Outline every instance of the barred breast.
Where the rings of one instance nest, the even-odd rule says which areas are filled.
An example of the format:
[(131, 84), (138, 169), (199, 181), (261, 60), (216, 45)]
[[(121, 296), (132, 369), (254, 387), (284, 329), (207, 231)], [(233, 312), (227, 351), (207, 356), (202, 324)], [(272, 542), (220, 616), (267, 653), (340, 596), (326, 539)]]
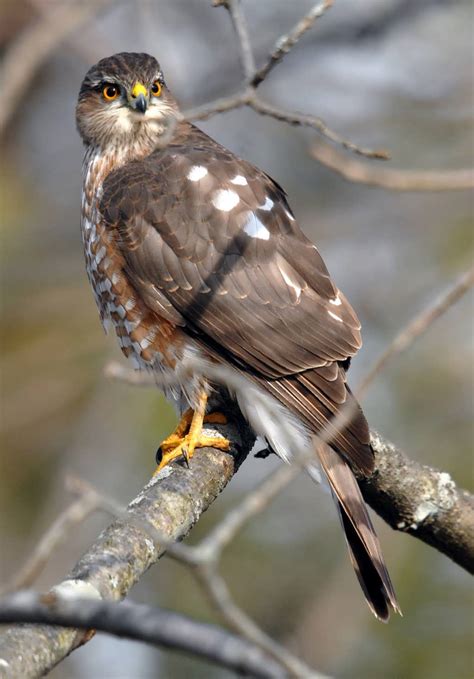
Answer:
[(140, 300), (125, 273), (124, 260), (115, 243), (113, 234), (109, 232), (100, 214), (98, 207), (101, 199), (103, 182), (109, 173), (123, 164), (124, 160), (118, 153), (102, 153), (96, 149), (90, 149), (85, 156), (83, 171), (83, 184), (81, 226), (87, 274), (92, 287), (103, 325), (106, 332), (110, 324), (114, 327), (122, 351), (126, 357), (131, 359), (135, 367), (165, 370), (174, 370), (182, 342), (181, 333), (175, 326), (148, 309)]

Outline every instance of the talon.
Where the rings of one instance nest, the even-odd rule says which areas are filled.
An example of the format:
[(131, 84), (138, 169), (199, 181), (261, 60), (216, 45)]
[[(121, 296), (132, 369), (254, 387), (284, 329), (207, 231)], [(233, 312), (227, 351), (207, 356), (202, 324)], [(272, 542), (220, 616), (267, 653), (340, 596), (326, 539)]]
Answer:
[(183, 460), (187, 468), (189, 469), (190, 465), (189, 464), (189, 459), (188, 451), (186, 447), (183, 447), (182, 454)]
[(161, 462), (163, 458), (163, 450), (161, 444), (160, 446), (156, 451), (155, 460), (158, 466)]
[(207, 393), (203, 390), (199, 398), (198, 405), (195, 411), (187, 410), (173, 433), (164, 440), (159, 447), (156, 454), (156, 461), (158, 466), (153, 475), (155, 475), (175, 459), (181, 458), (189, 469), (189, 462), (193, 455), (196, 447), (212, 447), (229, 451), (230, 443), (225, 437), (203, 435), (203, 423), (226, 424), (228, 419), (221, 413), (212, 413), (207, 416), (204, 415), (207, 402)]

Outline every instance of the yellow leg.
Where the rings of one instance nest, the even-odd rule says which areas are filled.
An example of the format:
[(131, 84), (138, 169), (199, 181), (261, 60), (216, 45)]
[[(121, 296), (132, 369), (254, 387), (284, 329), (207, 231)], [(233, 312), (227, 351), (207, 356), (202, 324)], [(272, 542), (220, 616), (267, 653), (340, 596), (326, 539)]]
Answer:
[(159, 449), (163, 451), (176, 447), (181, 441), (190, 428), (194, 413), (194, 411), (190, 408), (183, 413), (180, 421), (175, 429), (160, 445)]
[(158, 465), (155, 474), (175, 459), (182, 458), (188, 463), (189, 459), (193, 456), (196, 447), (212, 447), (226, 450), (230, 449), (230, 442), (225, 438), (206, 436), (202, 435), (203, 423), (227, 424), (227, 418), (221, 413), (215, 412), (206, 416), (205, 412), (208, 398), (206, 391), (202, 390), (195, 410), (189, 409), (184, 413), (181, 420), (173, 433), (162, 442), (157, 454)]

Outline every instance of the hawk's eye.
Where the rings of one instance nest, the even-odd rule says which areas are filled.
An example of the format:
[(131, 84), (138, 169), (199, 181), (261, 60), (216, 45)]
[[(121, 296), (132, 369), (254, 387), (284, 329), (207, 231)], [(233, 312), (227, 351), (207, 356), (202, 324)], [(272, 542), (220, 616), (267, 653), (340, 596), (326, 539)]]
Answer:
[(151, 91), (152, 95), (156, 97), (160, 96), (162, 88), (161, 85), (157, 79), (152, 85), (151, 87)]
[(110, 84), (103, 86), (102, 93), (104, 98), (108, 101), (112, 101), (116, 99), (120, 94), (120, 88), (116, 85)]

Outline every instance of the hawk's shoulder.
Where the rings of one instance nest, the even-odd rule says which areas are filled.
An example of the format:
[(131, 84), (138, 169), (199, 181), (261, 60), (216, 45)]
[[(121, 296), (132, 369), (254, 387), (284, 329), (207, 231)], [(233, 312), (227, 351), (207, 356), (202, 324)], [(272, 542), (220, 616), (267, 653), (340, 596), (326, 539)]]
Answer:
[(271, 377), (293, 373), (347, 359), (360, 347), (360, 324), (348, 302), (332, 282), (319, 252), (301, 231), (289, 206), (284, 191), (269, 176), (223, 147), (193, 126), (186, 126), (167, 148), (159, 149), (143, 160), (131, 162), (111, 174), (104, 183), (101, 212), (122, 251), (129, 276), (136, 287), (153, 285), (184, 318), (190, 332), (198, 332), (240, 364)]

